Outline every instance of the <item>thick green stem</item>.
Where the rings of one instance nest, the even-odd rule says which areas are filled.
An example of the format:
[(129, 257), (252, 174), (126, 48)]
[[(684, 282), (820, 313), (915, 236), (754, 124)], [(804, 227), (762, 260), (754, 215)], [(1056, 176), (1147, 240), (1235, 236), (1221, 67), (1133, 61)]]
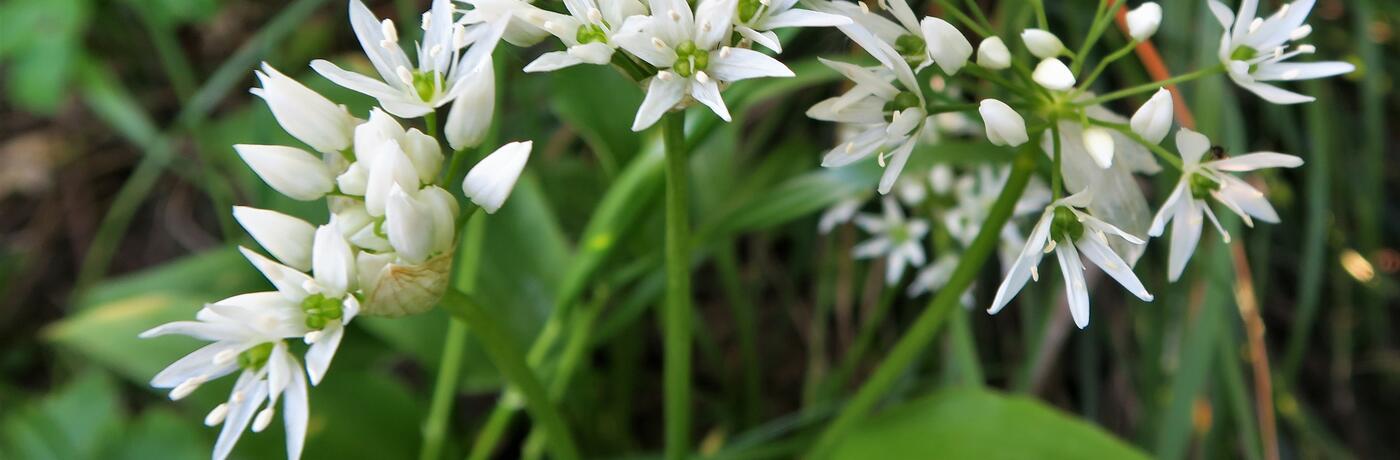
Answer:
[(548, 435), (549, 445), (557, 459), (574, 460), (579, 458), (578, 451), (562, 416), (551, 402), (544, 387), (526, 364), (523, 354), (504, 327), (490, 311), (480, 305), (474, 298), (453, 290), (448, 290), (441, 303), (446, 310), (469, 325), (500, 372), (524, 398), (526, 407), (536, 422), (543, 425)]
[[(461, 364), (469, 329), (463, 321), (454, 318), (449, 323), (428, 414), (423, 433), (423, 446), (420, 452), (419, 460), (432, 460), (440, 458), (461, 372)], [(478, 218), (468, 220), (461, 233), (462, 237), (450, 280), (459, 280), (454, 286), (464, 292), (473, 293), (475, 289), (485, 232), (485, 219)]]
[(1194, 80), (1219, 73), (1223, 73), (1227, 70), (1224, 65), (1220, 64), (1168, 79), (1144, 84), (1117, 91), (1087, 100), (1076, 102), (1075, 106), (1088, 107), (1134, 95), (1156, 90), (1163, 87)]
[(684, 113), (672, 111), (661, 119), (663, 141), (665, 145), (666, 217), (665, 260), (667, 279), (666, 303), (663, 313), (664, 365), (665, 459), (678, 460), (687, 457), (690, 429), (691, 375), (691, 329), (692, 309), (690, 295), (690, 273), (688, 194), (688, 160), (684, 137)]
[(818, 458), (829, 454), (832, 448), (885, 397), (901, 375), (913, 364), (934, 338), (949, 313), (956, 308), (963, 293), (977, 277), (983, 266), (998, 244), (1001, 231), (1012, 215), (1016, 203), (1020, 198), (1035, 166), (1034, 156), (1035, 144), (1027, 144), (1016, 157), (1009, 180), (991, 209), (977, 236), (964, 254), (946, 286), (941, 290), (898, 342), (872, 375), (823, 433), (808, 454), (807, 458)]

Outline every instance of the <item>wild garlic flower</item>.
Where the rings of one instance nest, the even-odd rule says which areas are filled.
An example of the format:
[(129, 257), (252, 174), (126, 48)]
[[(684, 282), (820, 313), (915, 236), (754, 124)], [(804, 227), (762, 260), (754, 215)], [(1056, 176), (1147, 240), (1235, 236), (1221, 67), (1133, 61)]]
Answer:
[(1091, 202), (1090, 193), (1079, 193), (1054, 202), (1046, 208), (1041, 218), (1032, 231), (1023, 249), (1000, 286), (989, 310), (992, 315), (999, 312), (1024, 286), (1028, 280), (1039, 280), (1038, 267), (1043, 255), (1055, 252), (1065, 284), (1071, 316), (1080, 329), (1087, 327), (1089, 320), (1089, 295), (1084, 275), (1085, 267), (1080, 255), (1087, 258), (1130, 292), (1144, 301), (1151, 301), (1153, 297), (1132, 271), (1131, 266), (1109, 247), (1107, 235), (1111, 234), (1131, 244), (1142, 245), (1144, 241), (1083, 211)]
[(1128, 33), (1131, 38), (1137, 41), (1145, 41), (1152, 37), (1158, 30), (1162, 20), (1163, 11), (1160, 5), (1155, 2), (1146, 2), (1126, 13), (1126, 19), (1125, 17), (1128, 28)]
[(828, 234), (839, 225), (851, 222), (865, 202), (865, 197), (851, 197), (840, 201), (823, 212), (819, 218), (818, 229), (819, 233), (824, 234)]
[[(937, 258), (933, 263), (919, 271), (906, 290), (906, 295), (911, 298), (930, 293), (936, 293), (947, 285), (960, 260), (960, 255), (955, 253), (945, 253)], [(973, 293), (977, 287), (973, 284), (968, 287), (959, 298), (959, 302), (965, 307), (971, 307), (975, 300)]]
[(735, 20), (735, 29), (742, 37), (778, 53), (782, 51), (780, 42), (774, 30), (782, 28), (799, 27), (825, 27), (851, 24), (851, 19), (844, 16), (805, 9), (794, 8), (798, 0), (739, 0)]
[(1158, 144), (1166, 137), (1173, 123), (1174, 109), (1173, 97), (1170, 91), (1161, 88), (1143, 105), (1139, 109), (1130, 119), (1130, 127), (1134, 132), (1153, 144)]
[(1067, 52), (1065, 45), (1057, 36), (1050, 32), (1042, 29), (1031, 28), (1024, 30), (1020, 36), (1027, 49), (1036, 57), (1042, 59), (1050, 59), (1055, 58)]
[[(312, 68), (331, 81), (346, 88), (374, 97), (385, 110), (397, 116), (411, 118), (423, 116), (456, 99), (466, 90), (467, 77), (481, 70), (504, 32), (507, 21), (469, 25), (458, 24), (453, 18), (455, 8), (450, 0), (434, 0), (431, 9), (422, 16), (424, 42), (417, 45), (417, 65), (413, 64), (401, 47), (395, 22), (386, 18), (382, 22), (359, 0), (351, 0), (349, 6), (351, 25), (368, 58), (380, 75), (382, 80), (343, 69), (328, 61), (319, 59), (311, 63)], [(491, 110), (477, 110), (488, 115)]]
[(303, 448), (309, 414), (307, 381), (300, 364), (290, 352), (283, 336), (296, 332), (294, 309), (269, 308), (260, 301), (262, 297), (277, 297), (277, 293), (258, 293), (239, 296), (208, 305), (199, 312), (196, 321), (180, 321), (165, 324), (141, 333), (142, 338), (176, 334), (214, 342), (189, 354), (167, 367), (153, 378), (151, 385), (158, 388), (172, 388), (170, 399), (179, 400), (189, 395), (205, 382), (240, 372), (227, 401), (213, 408), (204, 419), (207, 426), (223, 426), (214, 447), (212, 458), (218, 460), (226, 459), (250, 423), (254, 432), (260, 432), (267, 428), (275, 415), (277, 403), (281, 400), (288, 459), (299, 459)]
[(1304, 80), (1328, 77), (1352, 72), (1355, 68), (1352, 64), (1344, 62), (1289, 63), (1285, 61), (1299, 55), (1315, 53), (1316, 49), (1311, 45), (1298, 45), (1290, 50), (1291, 43), (1306, 38), (1313, 29), (1304, 23), (1316, 0), (1299, 0), (1287, 3), (1270, 17), (1256, 17), (1259, 0), (1243, 0), (1237, 14), (1217, 0), (1210, 0), (1208, 6), (1224, 29), (1219, 50), (1219, 57), (1226, 66), (1230, 77), (1238, 85), (1275, 104), (1292, 104), (1312, 102), (1315, 98), (1279, 88), (1263, 82)]
[[(964, 247), (969, 246), (979, 233), (992, 207), (1009, 180), (1011, 171), (1009, 166), (995, 167), (984, 165), (957, 178), (954, 190), (955, 205), (943, 213), (942, 222), (951, 237)], [(1002, 228), (999, 237), (999, 254), (1003, 270), (1007, 269), (1014, 263), (1016, 253), (1023, 246), (1025, 238), (1018, 226), (1017, 220), (1041, 212), (1052, 199), (1052, 192), (1040, 179), (1032, 178), (1014, 207), (1012, 217)]]
[(650, 0), (651, 15), (628, 17), (619, 33), (613, 36), (614, 43), (660, 70), (648, 85), (645, 98), (638, 110), (632, 129), (637, 132), (651, 126), (666, 112), (674, 108), (688, 96), (708, 107), (724, 121), (732, 119), (720, 93), (721, 85), (740, 80), (762, 77), (790, 77), (794, 75), (785, 65), (773, 58), (753, 50), (732, 47), (727, 45), (736, 12), (736, 0), (700, 0), (693, 13), (685, 0)]
[[(911, 69), (902, 58), (891, 61), (899, 70), (892, 71), (886, 67), (865, 68), (852, 64), (822, 59), (823, 63), (841, 73), (856, 84), (842, 95), (821, 101), (806, 112), (807, 116), (818, 120), (850, 124), (860, 127), (860, 133), (854, 138), (834, 148), (825, 155), (822, 162), (822, 167), (841, 167), (869, 157), (875, 153), (878, 162), (885, 170), (878, 187), (879, 193), (886, 194), (890, 192), (911, 156), (923, 129), (930, 124), (925, 107), (926, 102)], [(894, 50), (884, 43), (876, 41), (871, 45), (888, 57), (895, 56)]]
[(878, 216), (863, 214), (855, 216), (856, 225), (866, 232), (872, 235), (871, 239), (864, 241), (853, 248), (854, 256), (859, 259), (866, 259), (884, 256), (886, 261), (886, 284), (891, 285), (897, 284), (902, 277), (906, 266), (921, 267), (927, 262), (923, 247), (923, 238), (927, 235), (929, 228), (927, 221), (920, 219), (908, 219), (893, 198), (885, 197), (882, 201), (882, 214)]
[[(920, 21), (905, 0), (880, 0), (878, 4), (896, 19), (893, 21), (871, 11), (864, 2), (848, 2), (841, 0), (833, 0), (819, 4), (821, 10), (850, 17), (856, 23), (849, 27), (862, 28), (890, 46), (905, 61), (917, 71), (936, 63), (947, 75), (954, 75), (964, 66), (973, 53), (973, 47), (966, 37), (947, 21), (934, 17), (925, 17)], [(860, 43), (869, 51), (871, 47), (866, 43)]]
[(532, 142), (512, 142), (501, 147), (482, 160), (469, 171), (463, 182), (463, 191), (465, 196), (488, 213), (495, 213), (506, 201), (523, 171), (532, 149)]
[(637, 0), (568, 0), (563, 3), (571, 16), (552, 15), (540, 22), (541, 27), (561, 40), (566, 45), (566, 50), (545, 53), (524, 68), (524, 72), (546, 72), (581, 64), (604, 65), (610, 63), (617, 45), (611, 38), (628, 17), (645, 14), (647, 8)]
[(535, 7), (527, 0), (455, 0), (467, 6), (459, 21), (463, 25), (496, 24), (503, 25), (502, 39), (515, 46), (526, 47), (535, 45), (551, 34), (543, 28), (545, 21), (561, 17), (562, 15)]
[(1302, 165), (1304, 160), (1295, 156), (1271, 152), (1259, 152), (1233, 157), (1202, 161), (1202, 157), (1210, 150), (1216, 155), (1222, 154), (1218, 147), (1211, 147), (1208, 137), (1184, 128), (1177, 132), (1176, 145), (1184, 163), (1181, 179), (1152, 221), (1149, 235), (1156, 237), (1162, 235), (1167, 223), (1173, 223), (1169, 257), (1169, 279), (1174, 282), (1180, 278), (1186, 264), (1193, 254), (1201, 234), (1204, 214), (1229, 243), (1230, 237), (1206, 202), (1208, 196), (1236, 214), (1250, 227), (1254, 219), (1275, 223), (1279, 222), (1279, 217), (1264, 195), (1244, 181), (1227, 173), (1234, 172), (1246, 172), (1273, 167), (1294, 168)]

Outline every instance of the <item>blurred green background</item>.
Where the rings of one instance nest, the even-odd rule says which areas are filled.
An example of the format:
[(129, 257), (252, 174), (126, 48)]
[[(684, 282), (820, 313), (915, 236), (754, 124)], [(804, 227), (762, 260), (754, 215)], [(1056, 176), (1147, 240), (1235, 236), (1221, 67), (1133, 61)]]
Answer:
[[(1393, 72), (1399, 67), (1395, 1), (1319, 0), (1311, 20), (1318, 59), (1351, 61), (1360, 69), (1345, 77), (1297, 85), (1318, 102), (1290, 107), (1271, 106), (1216, 77), (1182, 87), (1203, 131), (1233, 151), (1275, 150), (1303, 156), (1304, 168), (1260, 176), (1284, 223), (1239, 230), (1248, 263), (1209, 236), (1180, 284), (1165, 283), (1165, 245), (1153, 243), (1137, 271), (1158, 300), (1146, 305), (1113, 288), (1094, 291), (1094, 321), (1086, 331), (1072, 331), (1052, 282), (1030, 287), (1018, 305), (993, 318), (976, 309), (954, 315), (952, 330), (900, 384), (889, 405), (837, 449), (840, 458), (1266, 458), (1273, 443), (1284, 458), (1394, 458), (1400, 421), (1400, 345), (1396, 335), (1400, 221)], [(251, 242), (227, 213), (232, 204), (271, 208), (320, 222), (326, 213), (318, 204), (289, 201), (267, 188), (233, 155), (232, 143), (293, 143), (249, 89), (254, 66), (264, 60), (364, 116), (372, 101), (326, 82), (306, 65), (321, 56), (367, 70), (340, 0), (5, 0), (0, 5), (0, 442), (0, 459), (179, 459), (207, 457), (217, 431), (200, 423), (232, 382), (218, 382), (175, 404), (145, 384), (159, 369), (195, 347), (193, 339), (137, 340), (137, 333), (162, 322), (188, 318), (205, 302), (263, 287), (264, 282), (232, 247)], [(739, 83), (725, 92), (736, 120), (724, 126), (706, 112), (692, 110), (694, 222), (697, 226), (696, 454), (721, 458), (787, 458), (802, 450), (848, 392), (821, 388), (861, 330), (873, 334), (867, 359), (848, 370), (857, 383), (927, 301), (900, 297), (885, 317), (871, 323), (867, 314), (883, 293), (877, 263), (849, 260), (850, 246), (863, 238), (847, 227), (825, 237), (815, 232), (817, 213), (844, 198), (872, 191), (879, 172), (871, 165), (823, 171), (818, 158), (834, 141), (832, 126), (805, 118), (804, 110), (842, 85), (815, 56), (859, 56), (835, 30), (805, 30), (789, 38), (783, 57), (799, 77)], [(589, 457), (652, 457), (660, 451), (660, 355), (653, 308), (660, 299), (661, 163), (656, 139), (627, 130), (642, 92), (605, 66), (527, 75), (518, 69), (555, 43), (498, 50), (497, 142), (535, 140), (529, 171), (502, 212), (490, 217), (479, 293), (504, 316), (523, 347), (531, 341), (560, 297), (587, 305), (561, 350), (584, 356), (558, 397)], [(357, 320), (326, 381), (314, 390), (307, 458), (415, 458), (440, 356), (447, 315), (438, 310), (415, 318)], [(1177, 74), (1213, 62), (1220, 31), (1202, 1), (1172, 1), (1155, 42)], [(472, 342), (449, 427), (447, 456), (464, 456), (495, 403), (500, 378)], [(953, 138), (916, 155), (965, 166), (1007, 161), (1008, 153), (974, 138)], [(1073, 47), (1087, 28), (1093, 0), (1047, 1), (1053, 27)], [(1027, 1), (979, 1), (1008, 38), (1031, 21)], [(279, 426), (265, 433), (245, 435), (233, 455), (240, 459), (284, 456)], [(528, 456), (528, 419), (506, 423), (496, 458)], [(427, 1), (368, 1), (377, 14), (414, 24)], [(1115, 65), (1103, 84), (1134, 85), (1148, 80), (1137, 59)], [(1267, 368), (1249, 346), (1250, 333), (1264, 331)], [(1157, 177), (1149, 201), (1159, 204), (1176, 177)], [(1122, 35), (1110, 32), (1098, 55), (1122, 45)], [(1246, 325), (1250, 304), (1257, 304), (1263, 328)], [(996, 285), (995, 269), (987, 270), (979, 294)], [(1140, 100), (1113, 108), (1130, 113)]]

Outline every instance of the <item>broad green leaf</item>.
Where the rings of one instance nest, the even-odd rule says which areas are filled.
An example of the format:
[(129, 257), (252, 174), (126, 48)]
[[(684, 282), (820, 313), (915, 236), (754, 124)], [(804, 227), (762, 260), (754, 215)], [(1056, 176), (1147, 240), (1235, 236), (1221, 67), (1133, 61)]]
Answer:
[(193, 297), (182, 293), (157, 291), (145, 294), (102, 303), (68, 317), (44, 330), (43, 335), (46, 340), (77, 353), (137, 383), (144, 383), (163, 368), (197, 347), (200, 342), (190, 338), (175, 336), (144, 340), (138, 338), (139, 333), (166, 322), (192, 319), (204, 302), (218, 299)]
[(24, 409), (10, 413), (0, 426), (0, 453), (10, 458), (35, 459), (78, 459), (97, 458), (104, 444), (116, 434), (122, 413), (116, 389), (111, 380), (98, 372), (89, 372), (69, 383), (53, 394)]
[(162, 458), (175, 459), (192, 459), (206, 457), (212, 448), (212, 444), (209, 439), (215, 431), (207, 428), (191, 419), (182, 418), (169, 409), (161, 408), (152, 408), (145, 411), (138, 417), (127, 424), (124, 434), (112, 444), (101, 458), (113, 460), (145, 460)]
[(868, 420), (837, 444), (831, 457), (837, 460), (883, 458), (912, 459), (930, 458), (987, 460), (992, 459), (1146, 459), (1145, 454), (1093, 425), (1030, 398), (1006, 395), (980, 389), (961, 388), (944, 390), (927, 397), (902, 404)]

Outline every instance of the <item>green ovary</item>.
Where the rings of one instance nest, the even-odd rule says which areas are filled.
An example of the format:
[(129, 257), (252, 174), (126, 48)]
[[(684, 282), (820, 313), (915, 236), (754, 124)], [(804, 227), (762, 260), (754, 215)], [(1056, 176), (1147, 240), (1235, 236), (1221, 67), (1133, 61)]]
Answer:
[(1052, 238), (1058, 241), (1076, 241), (1084, 234), (1084, 227), (1075, 214), (1069, 208), (1061, 206), (1055, 209), (1054, 214), (1052, 218), (1051, 231)]
[(917, 64), (921, 62), (926, 58), (927, 50), (927, 45), (924, 39), (916, 35), (910, 34), (906, 34), (897, 38), (895, 42), (895, 48), (910, 64)]
[(441, 81), (441, 75), (436, 72), (413, 72), (413, 86), (420, 99), (427, 101), (431, 99), (436, 93)]
[(342, 318), (343, 314), (343, 309), (341, 300), (337, 299), (328, 298), (321, 294), (315, 294), (305, 298), (302, 302), (301, 306), (305, 316), (305, 324), (307, 328), (314, 330), (319, 330), (325, 327), (329, 321)]
[(262, 368), (269, 359), (274, 347), (274, 343), (262, 343), (246, 350), (238, 356), (237, 361), (239, 366), (245, 369), (255, 371)]
[(698, 48), (693, 41), (685, 41), (675, 47), (675, 52), (677, 56), (676, 63), (672, 66), (672, 70), (677, 74), (683, 77), (689, 78), (699, 72), (707, 69), (709, 61), (709, 51)]
[(1219, 190), (1222, 186), (1220, 183), (1202, 174), (1193, 174), (1189, 180), (1190, 191), (1194, 199), (1204, 199), (1210, 196), (1212, 192)]
[(579, 44), (598, 43), (606, 43), (608, 39), (605, 33), (601, 27), (596, 25), (588, 24), (579, 27), (575, 37)]

